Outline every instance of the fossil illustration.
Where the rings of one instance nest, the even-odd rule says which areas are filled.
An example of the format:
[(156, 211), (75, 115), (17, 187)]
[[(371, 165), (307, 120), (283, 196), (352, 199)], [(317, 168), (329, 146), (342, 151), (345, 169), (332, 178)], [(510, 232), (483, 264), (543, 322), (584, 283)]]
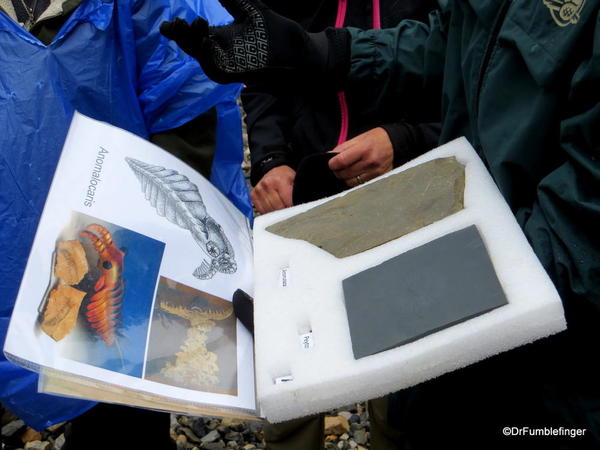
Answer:
[(234, 312), (232, 307), (219, 311), (207, 310), (195, 307), (189, 308), (171, 305), (165, 302), (160, 302), (160, 309), (189, 321), (190, 325), (187, 331), (186, 339), (176, 354), (175, 363), (167, 363), (160, 373), (175, 383), (186, 385), (193, 385), (198, 388), (208, 385), (213, 386), (219, 383), (217, 375), (219, 368), (217, 361), (217, 355), (207, 349), (206, 344), (208, 334), (215, 325), (215, 321), (227, 319)]
[(148, 164), (132, 158), (125, 158), (127, 162), (139, 180), (146, 198), (159, 214), (175, 224), (190, 231), (194, 239), (209, 258), (203, 260), (193, 273), (195, 277), (203, 280), (212, 278), (218, 272), (229, 274), (236, 272), (237, 266), (233, 248), (220, 225), (209, 215), (196, 185), (185, 176), (174, 170), (155, 165)]
[(92, 287), (83, 279), (90, 272), (86, 252), (80, 240), (58, 241), (53, 259), (53, 274), (56, 278), (56, 284), (51, 277), (52, 288), (42, 301), (39, 310), (39, 321), (43, 331), (57, 341), (69, 334), (75, 327), (84, 297), (88, 296), (83, 314), (92, 331), (109, 347), (118, 345), (116, 331), (119, 320), (119, 314), (124, 294), (125, 283), (123, 276), (125, 253), (117, 247), (109, 230), (99, 224), (93, 223), (88, 225), (78, 233), (81, 240), (88, 240), (91, 244), (100, 274)]
[(88, 322), (109, 348), (115, 343), (116, 333), (116, 327), (118, 323), (120, 310), (125, 288), (125, 283), (122, 276), (123, 272), (125, 253), (117, 247), (109, 231), (101, 225), (91, 224), (78, 233), (89, 239), (98, 255), (98, 267), (101, 274), (94, 287), (94, 293), (90, 298), (85, 316)]

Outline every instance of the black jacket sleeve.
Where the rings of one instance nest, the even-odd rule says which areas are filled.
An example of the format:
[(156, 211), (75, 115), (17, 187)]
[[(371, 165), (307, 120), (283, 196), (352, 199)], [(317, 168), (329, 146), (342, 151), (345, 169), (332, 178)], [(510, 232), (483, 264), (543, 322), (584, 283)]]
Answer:
[(440, 123), (425, 123), (413, 124), (403, 121), (386, 124), (381, 126), (387, 133), (392, 144), (394, 153), (393, 166), (397, 167), (438, 146), (441, 127)]
[(251, 185), (258, 183), (265, 173), (277, 166), (293, 164), (293, 158), (292, 151), (289, 145), (292, 123), (285, 96), (268, 92), (259, 88), (248, 86), (243, 91), (241, 97), (243, 107), (246, 113), (245, 120), (247, 129), (251, 160)]
[[(260, 85), (247, 85), (243, 91), (241, 97), (243, 107), (246, 114), (245, 120), (247, 129), (251, 160), (251, 185), (256, 185), (266, 172), (277, 166), (294, 164), (294, 160), (290, 146), (292, 120), (288, 101), (284, 92), (280, 89), (274, 93)], [(294, 20), (306, 27), (312, 16), (319, 7), (321, 0), (308, 0), (300, 2), (292, 2), (277, 0), (265, 0), (264, 3), (279, 14)]]

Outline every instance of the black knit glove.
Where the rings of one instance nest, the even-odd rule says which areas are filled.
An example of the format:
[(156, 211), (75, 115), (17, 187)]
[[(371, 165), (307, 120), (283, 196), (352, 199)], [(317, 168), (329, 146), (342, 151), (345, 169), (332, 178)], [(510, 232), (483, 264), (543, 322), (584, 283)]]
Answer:
[(258, 0), (220, 0), (223, 5), (235, 19), (231, 25), (214, 27), (198, 16), (191, 25), (180, 18), (161, 24), (160, 31), (166, 37), (173, 40), (187, 53), (199, 61), (205, 73), (213, 80), (220, 83), (246, 82), (284, 76), (287, 74), (298, 75), (298, 71), (310, 73), (317, 76), (327, 74), (331, 77), (337, 76), (339, 72), (346, 72), (349, 65), (349, 34), (344, 30), (329, 29), (320, 33), (308, 33), (297, 23), (277, 14)]

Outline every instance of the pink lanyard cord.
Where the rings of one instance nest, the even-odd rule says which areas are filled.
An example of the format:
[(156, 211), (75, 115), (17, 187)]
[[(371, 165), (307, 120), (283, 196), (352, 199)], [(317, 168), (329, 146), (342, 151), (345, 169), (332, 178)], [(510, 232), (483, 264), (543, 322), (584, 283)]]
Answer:
[(373, 28), (376, 29), (381, 29), (381, 22), (380, 5), (380, 1), (378, 0), (372, 0), (373, 22)]
[[(347, 8), (348, 0), (338, 0), (338, 6), (336, 19), (335, 23), (335, 27), (339, 28), (344, 26), (345, 19)], [(381, 29), (381, 23), (380, 0), (372, 0), (372, 13), (373, 15), (372, 19), (373, 29)]]
[[(346, 97), (344, 92), (338, 92), (338, 98), (340, 106), (341, 118), (340, 132), (338, 137), (337, 146), (343, 143), (347, 140), (349, 128), (349, 112)], [(348, 0), (338, 0), (338, 6), (335, 27), (339, 28), (344, 26)], [(373, 22), (373, 29), (381, 29), (380, 4), (380, 0), (372, 0)]]
[(346, 12), (347, 6), (347, 1), (349, 0), (338, 0), (338, 4), (337, 15), (335, 23), (335, 28), (340, 28), (344, 26)]
[[(344, 92), (338, 92), (338, 99), (340, 107), (341, 118), (340, 123), (340, 130), (337, 145), (344, 143), (347, 140), (349, 123), (348, 112), (348, 108)], [(344, 26), (347, 6), (347, 0), (338, 0), (338, 4), (337, 15), (335, 23), (335, 28), (340, 28)]]

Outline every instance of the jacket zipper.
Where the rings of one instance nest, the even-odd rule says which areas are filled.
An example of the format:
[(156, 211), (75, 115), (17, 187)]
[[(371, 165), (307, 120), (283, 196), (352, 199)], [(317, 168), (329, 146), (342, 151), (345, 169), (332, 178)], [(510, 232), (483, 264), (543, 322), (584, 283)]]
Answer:
[(479, 102), (484, 79), (493, 53), (497, 43), (497, 39), (501, 28), (507, 14), (509, 8), (513, 0), (507, 0), (503, 4), (494, 24), (482, 62), (477, 87), (475, 99), (475, 113), (477, 114), (479, 110)]
[[(348, 138), (349, 124), (349, 112), (345, 92), (341, 91), (338, 94), (338, 102), (339, 100), (341, 118), (340, 125), (340, 131), (337, 143), (339, 145), (345, 142)], [(339, 0), (335, 26), (337, 28), (343, 27), (344, 25), (348, 0)], [(373, 25), (373, 29), (380, 29), (381, 27), (380, 0), (372, 0), (372, 12), (373, 16), (372, 21)]]

